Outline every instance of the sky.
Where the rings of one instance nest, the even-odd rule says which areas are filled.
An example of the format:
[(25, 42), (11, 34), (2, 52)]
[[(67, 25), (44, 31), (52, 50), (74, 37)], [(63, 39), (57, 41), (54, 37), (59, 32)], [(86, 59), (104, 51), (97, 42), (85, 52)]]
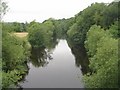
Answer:
[(110, 3), (114, 0), (2, 0), (5, 1), (8, 3), (9, 10), (3, 18), (3, 21), (8, 22), (30, 22), (34, 20), (36, 20), (38, 22), (42, 22), (47, 19), (51, 18), (58, 19), (74, 17), (74, 15), (75, 15), (89, 6), (93, 3), (97, 2), (101, 3), (102, 2), (106, 3)]

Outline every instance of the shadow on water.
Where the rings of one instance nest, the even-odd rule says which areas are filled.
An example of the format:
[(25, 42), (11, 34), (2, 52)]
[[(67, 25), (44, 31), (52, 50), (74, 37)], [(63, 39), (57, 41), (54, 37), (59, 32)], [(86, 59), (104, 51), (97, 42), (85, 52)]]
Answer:
[[(48, 59), (47, 50), (46, 52), (44, 48), (32, 48), (31, 52), (30, 61), (35, 67), (43, 67), (47, 65), (48, 64), (47, 57)], [(50, 55), (49, 55), (50, 57), (52, 56)]]
[(68, 44), (71, 49), (72, 54), (75, 56), (75, 64), (77, 67), (81, 67), (81, 70), (83, 75), (89, 72), (90, 72), (89, 66), (89, 62), (87, 53), (85, 47), (82, 45), (76, 45), (68, 40)]
[[(49, 62), (49, 61), (53, 59), (52, 54), (52, 52), (55, 48), (59, 41), (59, 39), (58, 41), (55, 37), (49, 44), (47, 47), (39, 48), (41, 47), (34, 48), (33, 46), (31, 49), (30, 56), (27, 64), (28, 68), (29, 69), (30, 69), (29, 63), (32, 63), (33, 66), (37, 68), (41, 67), (45, 67)], [(28, 70), (27, 74), (24, 76), (23, 77), (20, 81), (21, 82), (27, 81), (26, 80), (26, 76), (30, 75), (29, 74), (29, 70)], [(19, 84), (15, 86), (19, 88), (17, 89), (23, 90), (22, 86)]]
[[(49, 48), (32, 48), (31, 50), (31, 54), (30, 59), (28, 64), (31, 63), (29, 64), (31, 65), (27, 65), (31, 67), (28, 73), (30, 75), (26, 75), (26, 79), (25, 77), (24, 80), (21, 84), (20, 87), (23, 88), (28, 86), (29, 87), (31, 86), (29, 85), (36, 86), (37, 84), (37, 83), (33, 85), (34, 82), (38, 82), (43, 86), (41, 87), (46, 87), (43, 85), (45, 81), (41, 83), (38, 79), (37, 81), (37, 77), (40, 76), (39, 79), (47, 81), (45, 84), (49, 86), (49, 85), (53, 85), (49, 83), (49, 79), (51, 80), (52, 77), (52, 79), (51, 83), (57, 82), (59, 83), (63, 82), (67, 82), (66, 86), (67, 85), (70, 87), (69, 85), (73, 85), (73, 87), (77, 86), (78, 87), (82, 87), (82, 83), (78, 83), (80, 82), (78, 78), (74, 75), (77, 75), (77, 73), (82, 76), (83, 73), (83, 75), (86, 74), (88, 71), (89, 73), (89, 66), (88, 68), (89, 63), (87, 54), (85, 48), (83, 46), (79, 46), (75, 45), (72, 43), (67, 41), (67, 43), (64, 42), (67, 40), (61, 40), (61, 42), (60, 43), (59, 40), (55, 40), (54, 42), (50, 42), (52, 43), (47, 47)], [(48, 65), (47, 69), (43, 68), (41, 69), (38, 67), (46, 67), (44, 66)], [(52, 71), (57, 72), (55, 76), (51, 75), (53, 74)], [(53, 59), (54, 61), (54, 62), (49, 64), (49, 61)], [(64, 80), (57, 78), (58, 77), (66, 78), (67, 79), (62, 79)], [(33, 81), (31, 77), (33, 77), (35, 76), (34, 80)], [(54, 83), (60, 87), (61, 85)], [(60, 69), (60, 71), (55, 71), (58, 69)], [(40, 69), (43, 72), (39, 72)], [(71, 74), (67, 74), (66, 71), (69, 73)], [(32, 80), (33, 83), (31, 83), (30, 81)], [(63, 69), (61, 71), (61, 68), (65, 68)], [(82, 71), (82, 73), (81, 72), (79, 73), (79, 71)], [(40, 87), (39, 85), (38, 83), (38, 87)], [(63, 48), (64, 52), (62, 50)], [(62, 58), (62, 60), (59, 59)], [(62, 63), (62, 65), (59, 64)], [(80, 67), (81, 70), (79, 70)], [(47, 71), (47, 72), (45, 71), (46, 69)], [(47, 79), (45, 78), (46, 76), (47, 78)], [(63, 57), (60, 56), (62, 55)], [(74, 57), (76, 58), (71, 58)], [(65, 64), (68, 63), (70, 64)], [(60, 76), (58, 75), (61, 74)], [(58, 45), (58, 41), (59, 43)], [(67, 46), (69, 45), (69, 47)], [(70, 49), (68, 48), (70, 47)], [(77, 70), (78, 67), (78, 71)], [(51, 78), (49, 78), (50, 76)], [(69, 84), (68, 82), (69, 80)], [(74, 85), (73, 83), (74, 81)], [(68, 42), (68, 45), (67, 44)], [(62, 52), (64, 53), (61, 53)], [(74, 60), (76, 61), (73, 61)], [(35, 74), (36, 73), (38, 74)], [(48, 78), (48, 81), (47, 80)], [(64, 84), (63, 85), (64, 87)]]
[(32, 48), (31, 51), (30, 62), (36, 67), (44, 67), (50, 62), (48, 61), (53, 59), (52, 54), (53, 49), (54, 50), (56, 45), (58, 44), (58, 40), (54, 40), (51, 42), (50, 43), (47, 47), (48, 48), (38, 48), (40, 47), (36, 48)]

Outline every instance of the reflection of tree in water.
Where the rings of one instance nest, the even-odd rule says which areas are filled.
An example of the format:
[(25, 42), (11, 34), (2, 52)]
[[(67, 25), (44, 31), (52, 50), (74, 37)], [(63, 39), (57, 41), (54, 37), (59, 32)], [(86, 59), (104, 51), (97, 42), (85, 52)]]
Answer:
[(48, 64), (47, 57), (46, 53), (47, 55), (47, 53), (44, 48), (32, 48), (31, 53), (30, 60), (32, 64), (36, 67), (38, 67), (42, 66), (42, 67), (47, 65)]
[(47, 45), (50, 47), (46, 48), (32, 48), (31, 53), (30, 60), (32, 64), (36, 67), (42, 67), (46, 66), (46, 65), (50, 62), (48, 61), (53, 59), (51, 55), (52, 53), (52, 51), (55, 47), (57, 43), (58, 45), (58, 43), (55, 39), (54, 41), (49, 44), (51, 45)]
[(80, 45), (82, 46), (77, 46), (76, 44), (76, 46), (70, 42), (69, 41), (69, 45), (73, 54), (75, 57), (75, 63), (77, 67), (81, 66), (81, 70), (83, 74), (83, 75), (90, 71), (89, 66), (88, 67), (89, 63), (89, 62), (87, 54), (84, 46)]
[(73, 54), (74, 54), (75, 58), (75, 62), (77, 67), (81, 66), (81, 70), (83, 74), (86, 74), (89, 70), (89, 65), (88, 67), (89, 63), (88, 56), (87, 57), (86, 51), (84, 47), (79, 47), (81, 46), (77, 47), (74, 47), (71, 49)]
[(55, 38), (52, 40), (51, 41), (47, 46), (48, 51), (53, 51), (58, 43), (60, 41)]

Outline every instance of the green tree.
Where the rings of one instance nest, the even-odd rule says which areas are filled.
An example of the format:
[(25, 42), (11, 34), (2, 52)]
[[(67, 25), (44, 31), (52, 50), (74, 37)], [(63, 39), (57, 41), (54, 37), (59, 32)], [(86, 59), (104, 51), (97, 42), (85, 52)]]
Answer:
[(118, 40), (111, 37), (113, 36), (109, 33), (109, 30), (106, 31), (101, 28), (99, 27), (101, 26), (97, 26), (95, 25), (91, 27), (87, 35), (87, 39), (85, 44), (87, 49), (88, 49), (89, 58), (90, 62), (90, 65), (89, 65), (92, 70), (92, 75), (89, 74), (89, 73), (84, 76), (84, 80), (86, 87), (91, 88), (118, 88), (118, 59), (119, 61), (118, 56)]
[(44, 27), (45, 28), (43, 28), (45, 32), (44, 37), (44, 41), (46, 46), (50, 46), (49, 45), (53, 39), (54, 37), (52, 36), (55, 36), (55, 27), (52, 20), (50, 19), (47, 20), (43, 23), (42, 23)]
[(45, 31), (43, 29), (43, 25), (40, 24), (35, 22), (31, 22), (29, 27), (28, 30), (29, 31), (28, 40), (32, 46), (33, 47), (44, 47), (45, 46), (44, 41), (44, 37)]
[(111, 25), (109, 31), (112, 35), (114, 38), (119, 38), (120, 36), (120, 29), (118, 25), (118, 21), (115, 22), (115, 23)]
[[(95, 24), (99, 25), (101, 22), (102, 17), (103, 13), (103, 9), (107, 7), (106, 6), (104, 3), (97, 3), (93, 4), (79, 13), (75, 16), (75, 19), (76, 27), (74, 23), (72, 27), (73, 28), (72, 31), (70, 27), (67, 34), (69, 34), (70, 34), (70, 32), (76, 32), (71, 35), (72, 37), (73, 38), (75, 39), (72, 39), (73, 42), (76, 41), (76, 44), (84, 44), (85, 38), (86, 40), (86, 35), (91, 26)], [(70, 37), (69, 36), (71, 36), (69, 35), (68, 36), (68, 38), (72, 38)], [(77, 27), (77, 31), (76, 29)]]
[(101, 23), (100, 25), (105, 28), (109, 28), (109, 26), (115, 22), (115, 21), (119, 19), (117, 18), (120, 18), (119, 14), (120, 10), (119, 9), (120, 5), (119, 7), (120, 2), (113, 2), (111, 3), (107, 6), (108, 7), (103, 10), (103, 14), (102, 18)]
[(84, 76), (84, 79), (86, 87), (91, 88), (118, 88), (118, 41), (112, 38), (106, 37), (103, 38), (99, 41), (96, 54), (90, 59), (90, 67), (93, 68), (91, 69), (95, 71), (95, 72), (91, 74), (93, 75), (87, 76), (88, 75)]
[(97, 49), (97, 45), (99, 41), (102, 37), (104, 37), (108, 36), (109, 33), (107, 32), (99, 26), (95, 25), (93, 25), (88, 32), (86, 37), (87, 37), (86, 41), (85, 42), (85, 46), (88, 51), (88, 55), (92, 56), (95, 55)]

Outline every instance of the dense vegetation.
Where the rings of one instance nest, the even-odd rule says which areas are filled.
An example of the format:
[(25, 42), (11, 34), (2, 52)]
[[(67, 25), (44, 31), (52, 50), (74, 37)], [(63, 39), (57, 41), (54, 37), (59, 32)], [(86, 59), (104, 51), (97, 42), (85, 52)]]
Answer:
[(52, 21), (50, 20), (49, 20), (45, 21), (45, 22), (41, 24), (42, 23), (38, 23), (34, 21), (30, 23), (28, 28), (29, 36), (28, 40), (32, 46), (33, 47), (49, 47), (47, 46), (51, 44), (49, 44), (53, 39), (54, 41), (55, 35), (55, 28)]
[[(15, 22), (11, 23), (3, 23), (3, 33), (2, 48), (3, 48), (2, 52), (3, 56), (2, 55), (3, 65), (2, 67), (3, 71), (2, 70), (3, 78), (3, 87), (6, 87), (15, 83), (22, 78), (21, 74), (25, 74), (26, 68), (25, 69), (25, 64), (27, 61), (26, 57), (28, 56), (28, 50), (27, 41), (21, 39), (10, 33), (13, 32), (23, 32), (25, 31), (29, 33), (28, 36), (28, 40), (32, 47), (33, 48), (50, 48), (55, 47), (55, 43), (50, 43), (56, 41), (57, 39), (64, 38), (66, 39), (73, 44), (71, 47), (77, 46), (78, 47), (85, 46), (89, 58), (90, 64), (89, 63), (90, 72), (86, 72), (83, 74), (85, 74), (83, 78), (85, 83), (85, 86), (89, 88), (117, 88), (118, 86), (118, 62), (120, 61), (118, 57), (118, 41), (120, 37), (120, 31), (119, 33), (120, 28), (118, 26), (118, 20), (120, 16), (119, 14), (120, 10), (118, 10), (120, 2), (113, 2), (108, 5), (103, 3), (95, 3), (80, 12), (74, 17), (67, 19), (62, 19), (56, 20), (52, 18), (48, 19), (41, 23), (34, 21), (33, 21), (29, 23), (19, 23)], [(36, 62), (33, 63), (37, 63), (37, 60)], [(73, 53), (75, 53), (74, 50)]]
[(14, 84), (18, 82), (18, 81), (22, 79), (23, 75), (26, 74), (26, 73), (28, 69), (26, 65), (27, 58), (28, 54), (28, 45), (26, 41), (25, 40), (21, 40), (21, 39), (15, 36), (10, 34), (11, 33), (5, 32), (4, 28), (3, 27), (4, 32), (3, 30), (2, 37), (3, 37), (2, 42), (2, 85), (3, 89), (5, 87), (11, 86), (12, 88)]
[(85, 45), (86, 48), (88, 53), (90, 64), (90, 68), (92, 71), (93, 72), (88, 72), (84, 77), (85, 86), (89, 88), (117, 88), (119, 87), (118, 82), (118, 60), (119, 62), (118, 53), (118, 42), (120, 35), (119, 31), (120, 29), (118, 26), (118, 19), (120, 16), (119, 17), (118, 5), (120, 2), (114, 2), (107, 5), (103, 3), (98, 3), (92, 4), (92, 5), (76, 15), (75, 18), (75, 23), (71, 26), (67, 32), (68, 38), (77, 45)]
[(26, 32), (27, 24), (28, 23), (23, 24), (25, 23), (12, 22), (14, 23), (5, 23), (5, 21), (2, 25), (3, 28), (9, 32)]
[(92, 26), (87, 34), (87, 39), (85, 43), (86, 47), (87, 48), (90, 62), (90, 67), (92, 70), (92, 75), (89, 75), (89, 72), (84, 78), (84, 80), (87, 87), (92, 88), (118, 88), (118, 40), (112, 37), (111, 32), (110, 34), (108, 30), (106, 30), (106, 31), (99, 26), (96, 25)]
[[(22, 79), (23, 75), (25, 75), (28, 70), (26, 63), (27, 63), (27, 56), (29, 55), (28, 51), (29, 47), (28, 46), (28, 41), (27, 43), (26, 38), (22, 38), (22, 39), (17, 37), (13, 34), (10, 32), (15, 31), (19, 30), (17, 31), (19, 31), (21, 26), (20, 27), (20, 23), (0, 23), (1, 26), (2, 24), (2, 32), (1, 30), (2, 34), (2, 58), (0, 58), (0, 67), (2, 64), (2, 71), (0, 73), (2, 76), (2, 86), (0, 83), (0, 87), (4, 88), (11, 87), (15, 87), (18, 82), (18, 81)], [(7, 7), (6, 3), (2, 1), (2, 8), (1, 15), (4, 15), (7, 9)], [(1, 79), (1, 75), (0, 77)]]
[[(8, 32), (6, 28), (2, 27), (2, 31), (3, 29), (2, 34), (2, 86), (3, 88), (6, 87), (10, 86), (13, 87), (13, 85), (19, 81), (28, 70), (27, 65), (26, 67), (27, 59), (28, 54), (29, 56), (28, 49), (29, 49), (28, 42), (27, 43), (26, 38), (22, 38), (22, 39), (18, 37), (17, 37), (13, 34)], [(9, 28), (11, 28), (10, 26)]]
[(71, 26), (67, 32), (69, 38), (74, 42), (79, 45), (80, 44), (84, 44), (84, 42), (86, 39), (86, 35), (92, 25), (97, 24), (95, 25), (99, 25), (105, 29), (108, 29), (110, 25), (114, 23), (114, 22), (118, 20), (118, 3), (112, 2), (114, 3), (112, 3), (108, 5), (107, 5), (103, 3), (97, 3), (93, 4), (79, 13), (75, 16), (75, 23)]

